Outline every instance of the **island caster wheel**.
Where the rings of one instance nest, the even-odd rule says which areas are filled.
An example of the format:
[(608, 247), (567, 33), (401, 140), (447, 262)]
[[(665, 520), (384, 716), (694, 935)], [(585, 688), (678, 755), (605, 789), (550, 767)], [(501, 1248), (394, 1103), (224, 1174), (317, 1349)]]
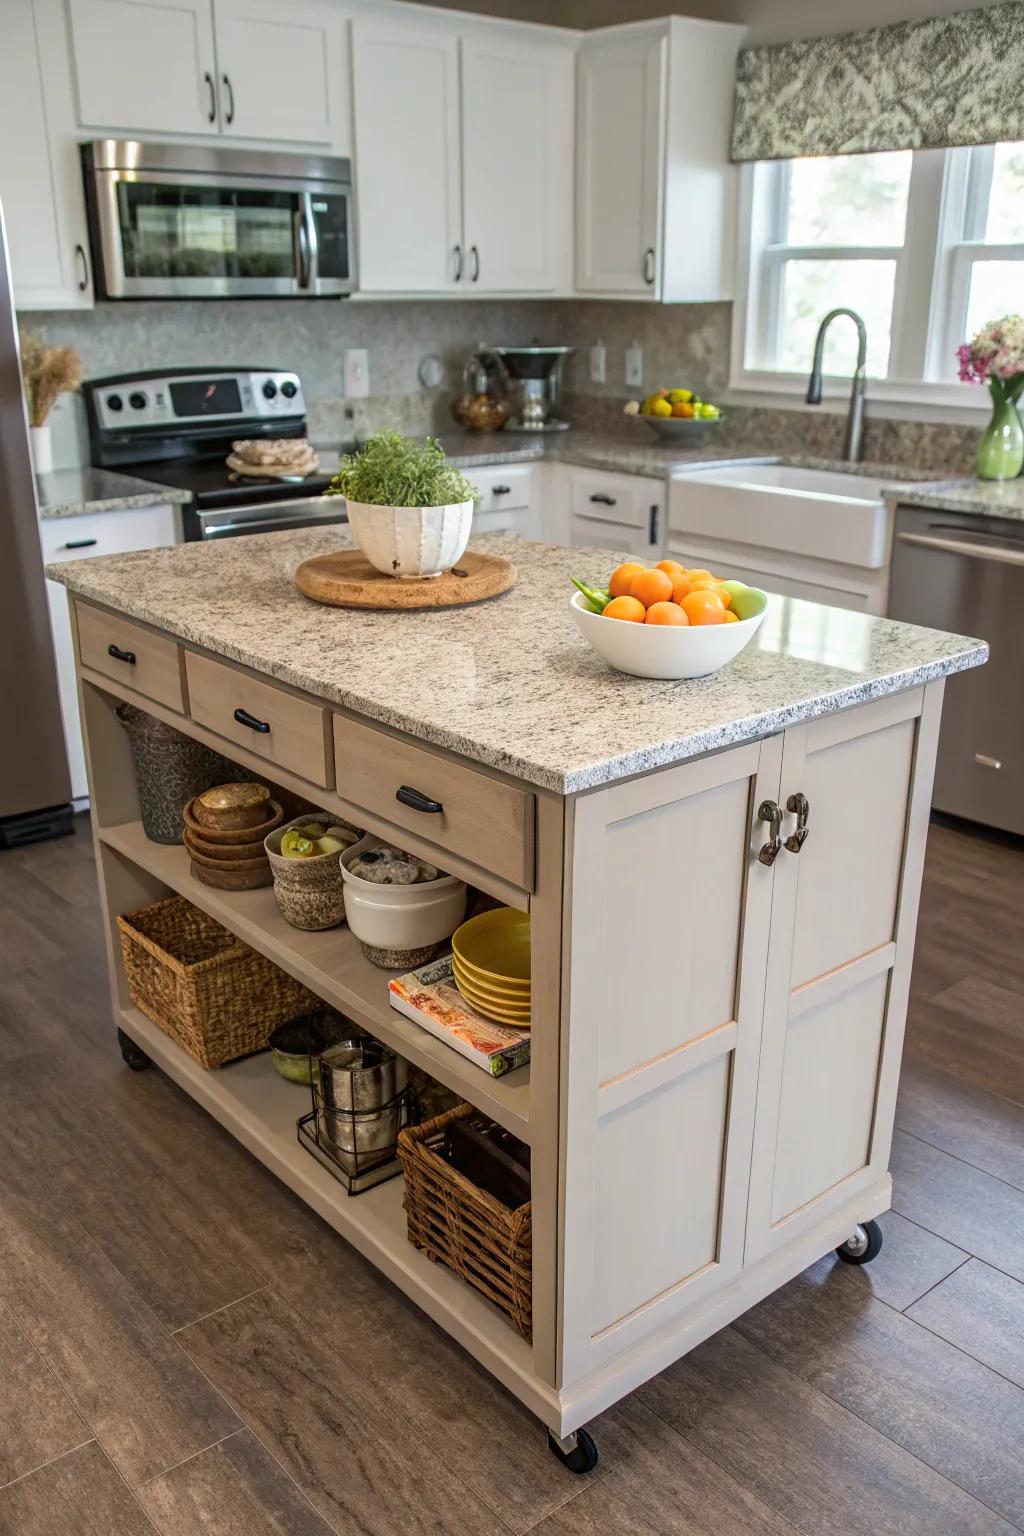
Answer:
[(118, 1028), (117, 1033), (118, 1042), (123, 1059), (130, 1069), (137, 1072), (145, 1071), (151, 1064), (151, 1058), (122, 1030)]
[(581, 1428), (569, 1436), (562, 1438), (549, 1431), (548, 1436), (549, 1448), (554, 1456), (570, 1471), (578, 1475), (583, 1475), (589, 1472), (597, 1465), (598, 1453), (594, 1440), (586, 1430)]
[(842, 1261), (855, 1265), (863, 1265), (872, 1261), (878, 1254), (882, 1246), (883, 1238), (882, 1230), (876, 1221), (870, 1220), (857, 1226), (851, 1237), (836, 1249), (836, 1253)]

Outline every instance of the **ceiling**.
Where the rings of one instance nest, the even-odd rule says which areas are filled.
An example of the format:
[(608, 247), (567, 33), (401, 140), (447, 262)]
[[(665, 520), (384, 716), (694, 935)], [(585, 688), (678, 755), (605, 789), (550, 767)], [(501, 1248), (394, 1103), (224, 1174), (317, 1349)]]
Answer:
[[(668, 11), (718, 20), (746, 23), (750, 30), (750, 42), (768, 42), (854, 30), (982, 7), (999, 0), (861, 0), (854, 11), (847, 0), (676, 0), (675, 5), (656, 0), (440, 0), (446, 8), (494, 15), (508, 18), (583, 29), (665, 15)], [(419, 3), (438, 3), (438, 0), (419, 0)]]

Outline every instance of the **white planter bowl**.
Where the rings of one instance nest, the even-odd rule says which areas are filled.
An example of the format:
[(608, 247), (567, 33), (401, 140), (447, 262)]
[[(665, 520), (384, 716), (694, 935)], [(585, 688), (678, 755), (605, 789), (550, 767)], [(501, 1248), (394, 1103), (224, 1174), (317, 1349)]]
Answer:
[(607, 618), (590, 610), (582, 594), (576, 592), (570, 600), (573, 617), (583, 637), (615, 669), (640, 677), (669, 680), (693, 679), (715, 672), (740, 653), (753, 638), (763, 621), (767, 603), (766, 593), (758, 592), (763, 601), (761, 611), (752, 617), (727, 624), (692, 626), (655, 625)]
[(439, 507), (390, 507), (364, 504), (346, 500), (348, 519), (357, 542), (371, 564), (381, 573), (396, 577), (419, 578), (436, 576), (455, 565), (464, 552), (470, 536), (474, 505), (473, 500)]
[(443, 876), (434, 881), (405, 886), (376, 884), (353, 875), (347, 866), (369, 847), (380, 845), (378, 840), (369, 838), (340, 855), (345, 891), (345, 911), (351, 931), (361, 942), (378, 951), (407, 951), (425, 948), (449, 938), (462, 921), (465, 913), (467, 889), (465, 882), (453, 876)]

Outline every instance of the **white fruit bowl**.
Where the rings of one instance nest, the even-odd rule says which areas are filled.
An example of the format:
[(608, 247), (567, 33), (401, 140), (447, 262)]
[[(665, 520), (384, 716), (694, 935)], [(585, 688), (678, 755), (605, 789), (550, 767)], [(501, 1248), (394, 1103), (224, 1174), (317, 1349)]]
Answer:
[(357, 542), (371, 564), (383, 574), (403, 578), (425, 578), (437, 576), (455, 565), (465, 550), (470, 536), (474, 501), (435, 507), (393, 507), (365, 504), (346, 500), (348, 520)]
[(764, 619), (768, 596), (759, 589), (748, 589), (761, 599), (760, 611), (748, 618), (734, 623), (694, 626), (653, 625), (609, 618), (590, 610), (581, 592), (569, 599), (573, 617), (584, 639), (616, 670), (641, 677), (666, 680), (692, 679), (714, 673), (739, 654), (753, 638)]

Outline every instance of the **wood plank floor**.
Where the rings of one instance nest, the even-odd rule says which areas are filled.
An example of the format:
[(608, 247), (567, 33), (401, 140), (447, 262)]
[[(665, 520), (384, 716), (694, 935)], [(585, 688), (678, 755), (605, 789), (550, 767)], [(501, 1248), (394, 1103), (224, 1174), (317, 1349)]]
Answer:
[(894, 1156), (895, 1198), (879, 1260), (859, 1271), (828, 1257), (596, 1421), (600, 1467), (585, 1480), (565, 1472), (546, 1451), (542, 1430), (509, 1395), (155, 1070), (133, 1075), (119, 1061), (110, 1020), (87, 824), (72, 838), (0, 857), (0, 1536), (455, 1536), (783, 1536), (788, 1533), (1011, 1533), (1024, 1528), (1024, 845), (941, 823), (931, 828)]

